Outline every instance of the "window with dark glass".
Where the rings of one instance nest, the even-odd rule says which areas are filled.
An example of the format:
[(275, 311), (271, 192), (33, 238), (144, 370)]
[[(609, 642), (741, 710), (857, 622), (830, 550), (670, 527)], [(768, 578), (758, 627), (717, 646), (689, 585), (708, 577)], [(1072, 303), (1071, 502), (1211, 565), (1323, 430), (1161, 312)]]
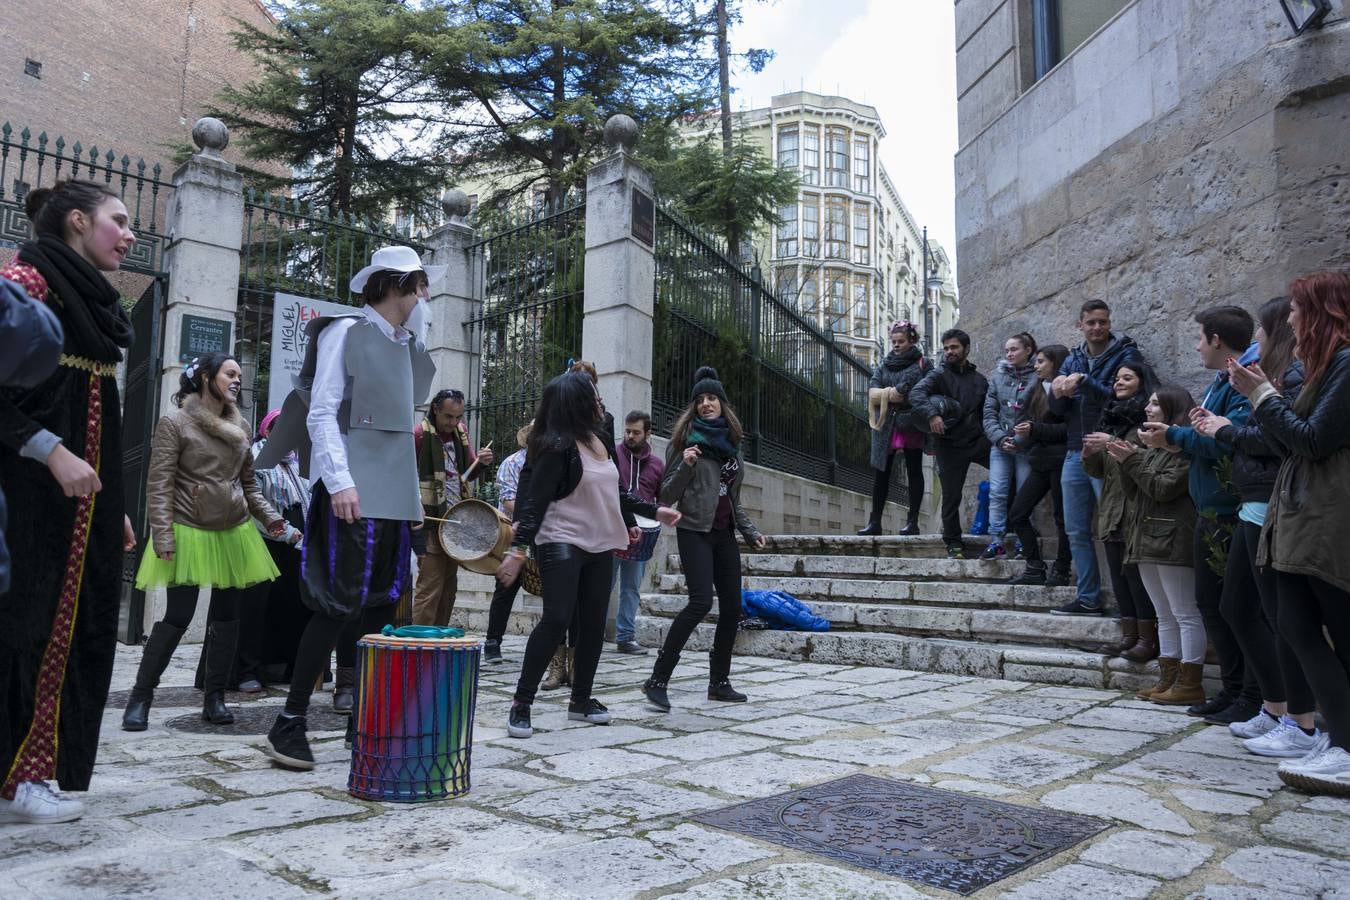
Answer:
[(779, 207), (778, 214), (780, 223), (777, 227), (776, 257), (792, 257), (798, 254), (798, 214), (796, 202)]
[(853, 242), (854, 248), (853, 261), (858, 264), (867, 265), (871, 264), (870, 245), (869, 208), (865, 203), (855, 202), (853, 213)]
[(810, 194), (802, 194), (801, 234), (801, 255), (813, 258), (820, 258), (820, 213), (819, 196)]
[(866, 194), (871, 192), (870, 166), (870, 138), (864, 137), (857, 137), (854, 142), (854, 191)]
[(828, 197), (826, 201), (826, 240), (825, 257), (832, 259), (849, 259), (848, 206), (847, 200), (841, 197)]
[(778, 133), (778, 161), (780, 166), (787, 168), (796, 168), (798, 164), (798, 132), (796, 126), (780, 129)]
[(802, 129), (802, 161), (803, 165), (802, 178), (803, 183), (814, 185), (820, 183), (820, 127), (816, 125), (804, 125)]
[(1032, 27), (1034, 79), (1038, 80), (1091, 36), (1098, 29), (1127, 5), (1129, 0), (1041, 0), (1029, 0)]
[(849, 179), (849, 133), (847, 129), (835, 126), (827, 128), (826, 165), (826, 186), (848, 188), (850, 184)]

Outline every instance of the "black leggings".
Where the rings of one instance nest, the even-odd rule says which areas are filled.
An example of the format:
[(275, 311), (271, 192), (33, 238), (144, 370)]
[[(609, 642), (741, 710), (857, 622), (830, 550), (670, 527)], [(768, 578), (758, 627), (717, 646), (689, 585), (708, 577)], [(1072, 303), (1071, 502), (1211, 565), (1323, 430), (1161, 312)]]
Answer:
[(363, 634), (377, 632), (393, 618), (394, 606), (388, 604), (361, 609), (353, 619), (334, 618), (317, 611), (313, 614), (302, 635), (296, 654), (291, 687), (285, 705), (285, 712), (290, 715), (303, 716), (307, 713), (315, 682), (328, 668), (331, 656), (342, 635), (347, 635), (351, 639), (350, 655), (354, 662), (356, 640)]
[(735, 534), (731, 527), (703, 532), (677, 529), (678, 550), (690, 600), (670, 625), (654, 669), (653, 680), (667, 682), (684, 647), (695, 628), (711, 610), (715, 591), (718, 604), (718, 617), (710, 659), (709, 682), (715, 684), (729, 677), (732, 653), (741, 612), (741, 577), (740, 553)]
[(900, 451), (892, 451), (887, 454), (885, 468), (881, 470), (874, 470), (874, 483), (872, 495), (872, 512), (870, 522), (881, 524), (884, 506), (888, 498), (891, 477), (895, 458), (898, 454), (903, 453), (905, 463), (908, 494), (908, 511), (911, 518), (915, 517), (924, 497), (923, 452), (922, 448), (913, 448)]
[(1206, 634), (1218, 657), (1221, 680), (1225, 691), (1235, 700), (1240, 698), (1252, 705), (1260, 705), (1261, 692), (1254, 673), (1247, 668), (1242, 649), (1232, 629), (1222, 615), (1220, 609), (1225, 579), (1209, 566), (1211, 556), (1210, 543), (1231, 544), (1231, 539), (1225, 539), (1222, 529), (1227, 526), (1235, 531), (1239, 520), (1234, 516), (1222, 516), (1215, 520), (1201, 517), (1195, 527), (1193, 547), (1196, 601), (1205, 626)]
[(1018, 486), (1007, 516), (1007, 527), (1016, 533), (1022, 545), (1025, 558), (1030, 561), (1041, 561), (1042, 555), (1038, 534), (1032, 524), (1032, 516), (1036, 508), (1048, 493), (1051, 497), (1052, 512), (1057, 534), (1056, 567), (1067, 572), (1070, 566), (1071, 554), (1064, 522), (1064, 508), (1061, 482), (1062, 464), (1052, 469), (1043, 471), (1033, 468), (1022, 485)]
[(1243, 521), (1239, 523), (1230, 546), (1220, 611), (1232, 629), (1241, 647), (1247, 668), (1257, 680), (1263, 699), (1273, 703), (1288, 702), (1290, 714), (1312, 713), (1316, 707), (1313, 695), (1294, 652), (1285, 639), (1276, 632), (1279, 605), (1273, 569), (1256, 567), (1255, 556), (1261, 526)]
[[(188, 628), (195, 613), (200, 587), (193, 585), (175, 585), (167, 588), (167, 606), (162, 622), (182, 630)], [(241, 603), (251, 589), (231, 588), (212, 588), (207, 623), (220, 622), (224, 623), (237, 621)]]
[[(1331, 745), (1350, 751), (1350, 593), (1317, 578), (1276, 571), (1276, 582), (1279, 606), (1278, 629), (1295, 653), (1320, 708), (1327, 721)], [(1331, 645), (1323, 632), (1323, 627), (1330, 636)]]
[(1139, 574), (1138, 565), (1125, 562), (1125, 545), (1123, 541), (1110, 540), (1103, 543), (1108, 563), (1108, 572), (1121, 617), (1156, 621), (1157, 613)]
[(523, 575), (510, 585), (506, 585), (496, 582), (489, 610), (486, 637), (487, 642), (500, 643), (508, 627), (511, 610), (520, 591), (523, 581)]
[(546, 543), (535, 546), (543, 588), (543, 613), (529, 637), (514, 697), (516, 702), (525, 705), (533, 703), (539, 684), (548, 664), (576, 617), (578, 630), (571, 681), (571, 702), (583, 703), (590, 699), (595, 672), (601, 654), (613, 566), (613, 551), (590, 553), (570, 544)]

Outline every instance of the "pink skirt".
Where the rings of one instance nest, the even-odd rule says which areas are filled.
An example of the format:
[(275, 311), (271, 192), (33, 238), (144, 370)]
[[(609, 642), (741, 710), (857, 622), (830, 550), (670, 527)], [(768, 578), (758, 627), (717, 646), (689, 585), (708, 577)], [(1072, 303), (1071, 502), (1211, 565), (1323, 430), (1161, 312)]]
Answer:
[(893, 429), (890, 446), (891, 451), (914, 449), (923, 449), (925, 442), (924, 435), (917, 431), (905, 431), (898, 429)]

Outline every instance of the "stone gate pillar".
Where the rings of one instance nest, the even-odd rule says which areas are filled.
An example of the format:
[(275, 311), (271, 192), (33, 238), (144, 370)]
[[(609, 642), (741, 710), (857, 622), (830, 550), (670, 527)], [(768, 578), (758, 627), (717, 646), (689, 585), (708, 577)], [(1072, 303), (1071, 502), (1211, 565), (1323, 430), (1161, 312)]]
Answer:
[[(469, 199), (462, 190), (450, 189), (445, 192), (440, 201), (448, 222), (433, 232), (429, 240), (431, 251), (427, 264), (448, 266), (444, 278), (430, 286), (431, 325), (426, 344), (437, 367), (437, 373), (433, 391), (444, 388), (457, 389), (472, 397), (474, 381), (477, 377), (480, 348), (475, 344), (468, 322), (475, 313), (476, 298), (482, 295), (475, 282), (482, 276), (481, 268), (474, 265), (471, 247), (476, 233), (465, 221), (470, 209)], [(503, 457), (507, 451), (499, 451)]]
[(637, 125), (629, 116), (615, 115), (605, 124), (605, 143), (614, 151), (591, 168), (587, 181), (585, 239), (584, 314), (582, 356), (595, 363), (600, 378), (599, 389), (607, 408), (620, 426), (629, 410), (651, 411), (652, 353), (655, 267), (654, 259), (655, 207), (650, 174), (629, 156), (637, 137)]
[(193, 128), (192, 137), (199, 150), (173, 174), (174, 191), (167, 218), (168, 236), (163, 258), (169, 281), (164, 318), (164, 352), (161, 370), (161, 413), (170, 407), (184, 364), (202, 352), (218, 349), (234, 354), (238, 337), (236, 325), (244, 204), (242, 175), (220, 153), (228, 144), (229, 136), (225, 125), (215, 118), (201, 118)]

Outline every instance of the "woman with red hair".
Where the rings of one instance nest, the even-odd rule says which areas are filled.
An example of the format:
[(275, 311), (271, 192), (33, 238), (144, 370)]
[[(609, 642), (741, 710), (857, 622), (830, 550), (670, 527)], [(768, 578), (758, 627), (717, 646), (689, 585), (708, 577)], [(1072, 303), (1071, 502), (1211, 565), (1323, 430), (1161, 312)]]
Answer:
[(1329, 727), (1327, 743), (1318, 745), (1307, 757), (1283, 761), (1278, 772), (1286, 783), (1311, 792), (1350, 795), (1350, 636), (1350, 555), (1337, 545), (1337, 534), (1344, 528), (1350, 503), (1350, 332), (1350, 273), (1327, 271), (1298, 278), (1290, 285), (1290, 322), (1296, 338), (1297, 355), (1306, 370), (1303, 390), (1291, 405), (1270, 382), (1257, 363), (1247, 367), (1228, 362), (1233, 385), (1251, 399), (1254, 420), (1285, 452), (1257, 550), (1257, 564), (1274, 567), (1279, 602), (1278, 629), (1296, 654)]

